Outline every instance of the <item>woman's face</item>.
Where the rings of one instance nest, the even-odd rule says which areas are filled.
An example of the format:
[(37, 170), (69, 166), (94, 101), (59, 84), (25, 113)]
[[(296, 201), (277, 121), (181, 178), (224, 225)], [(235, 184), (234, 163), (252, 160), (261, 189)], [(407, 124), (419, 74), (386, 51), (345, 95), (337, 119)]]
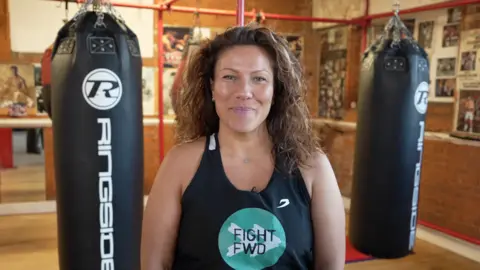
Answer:
[(253, 131), (263, 124), (270, 111), (274, 90), (274, 77), (271, 60), (266, 52), (261, 48), (257, 46), (236, 46), (225, 51), (219, 56), (214, 73), (214, 79), (212, 82), (213, 96), (217, 113), (220, 119), (220, 125), (225, 126), (234, 131), (244, 133)]

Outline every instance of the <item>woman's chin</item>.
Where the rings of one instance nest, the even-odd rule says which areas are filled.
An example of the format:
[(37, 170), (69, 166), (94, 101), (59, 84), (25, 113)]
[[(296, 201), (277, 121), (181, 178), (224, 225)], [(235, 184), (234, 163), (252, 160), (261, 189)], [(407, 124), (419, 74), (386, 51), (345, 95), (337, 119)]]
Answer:
[(230, 122), (228, 126), (231, 131), (238, 133), (249, 133), (254, 131), (257, 130), (260, 125), (260, 123), (255, 122), (257, 121), (253, 121), (245, 122), (247, 121), (243, 121), (241, 122), (231, 123)]

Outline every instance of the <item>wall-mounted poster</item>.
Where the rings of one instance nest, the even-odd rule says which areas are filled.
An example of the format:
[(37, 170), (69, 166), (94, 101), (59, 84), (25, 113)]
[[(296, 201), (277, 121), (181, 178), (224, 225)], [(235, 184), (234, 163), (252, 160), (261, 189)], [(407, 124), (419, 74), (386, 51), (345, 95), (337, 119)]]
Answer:
[(156, 67), (145, 67), (145, 65), (142, 69), (142, 95), (143, 111), (143, 115), (156, 115), (155, 109), (156, 101), (155, 97), (156, 97), (155, 77)]
[(303, 47), (304, 49), (303, 41), (303, 37), (300, 36), (288, 35), (284, 37), (287, 41), (290, 49), (299, 61), (302, 61), (303, 57)]
[(463, 90), (463, 88), (460, 92), (458, 104), (458, 110), (456, 122), (456, 131), (464, 133), (469, 133), (472, 135), (477, 135), (480, 139), (480, 90)]
[(173, 105), (172, 103), (171, 94), (171, 90), (174, 80), (175, 76), (177, 73), (177, 69), (169, 68), (168, 69), (164, 69), (163, 76), (163, 108), (163, 114), (166, 115), (174, 115)]
[(434, 27), (434, 21), (425, 21), (427, 22), (423, 22), (419, 23), (418, 36), (418, 44), (425, 49), (431, 49), (432, 47), (432, 43)]
[(403, 21), (406, 27), (410, 33), (412, 37), (415, 35), (415, 19), (404, 19)]
[(31, 64), (0, 64), (0, 115), (19, 116), (25, 116), (27, 115), (36, 114), (36, 98), (34, 66)]
[(460, 8), (449, 8), (451, 9), (447, 9), (447, 22), (448, 24), (453, 23), (460, 23), (462, 16), (462, 9)]
[(458, 62), (459, 69), (457, 79), (458, 97), (456, 101), (455, 120), (453, 135), (459, 137), (480, 140), (480, 79), (478, 71), (478, 57), (480, 45), (480, 29), (462, 31), (462, 39), (460, 44), (459, 63)]
[(343, 104), (345, 87), (346, 69), (346, 60), (347, 50), (337, 50), (335, 51), (330, 51), (322, 53), (319, 83), (319, 95), (318, 106), (319, 110), (318, 115), (320, 117), (336, 119), (341, 120), (344, 116), (344, 108)]
[(462, 34), (462, 40), (461, 40), (458, 64), (459, 65), (458, 74), (458, 89), (480, 89), (480, 79), (478, 71), (478, 63), (480, 43), (480, 29), (475, 29), (473, 30), (463, 31)]
[(191, 34), (191, 28), (183, 27), (164, 27), (164, 32), (162, 40), (163, 44), (164, 54), (164, 67), (171, 68), (177, 68), (181, 62), (183, 53)]
[(191, 39), (196, 40), (202, 40), (211, 38), (224, 31), (224, 29), (218, 28), (210, 29), (212, 28), (198, 27), (193, 27), (191, 28), (187, 27), (165, 26), (164, 29), (164, 34), (162, 38), (165, 58), (164, 59), (164, 67), (169, 68), (178, 68), (181, 62), (183, 54), (185, 53), (185, 49), (188, 48), (188, 43)]
[(455, 76), (456, 72), (456, 58), (452, 57), (448, 57), (450, 58), (440, 58), (438, 59), (436, 75), (439, 77), (451, 76)]
[(455, 92), (456, 84), (456, 78), (448, 78), (444, 79), (436, 79), (435, 97), (439, 98), (448, 97), (453, 97)]
[(445, 25), (443, 29), (442, 43), (442, 47), (449, 47), (458, 46), (459, 40), (459, 24), (452, 24), (450, 25)]

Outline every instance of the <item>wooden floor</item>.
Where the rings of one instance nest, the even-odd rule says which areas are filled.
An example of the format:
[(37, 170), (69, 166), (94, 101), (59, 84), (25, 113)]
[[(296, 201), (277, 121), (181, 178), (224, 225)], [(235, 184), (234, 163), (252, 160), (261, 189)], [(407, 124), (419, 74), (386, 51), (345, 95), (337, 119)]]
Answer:
[(0, 169), (0, 203), (13, 203), (32, 202), (45, 201), (46, 197), (45, 186), (44, 154), (31, 154), (27, 153), (26, 142), (26, 131), (15, 131), (13, 134), (13, 160), (15, 168), (9, 169)]
[[(51, 270), (58, 270), (57, 262), (56, 223), (56, 218), (55, 214), (43, 214), (39, 215), (0, 216), (0, 269), (11, 270), (30, 270), (34, 269)], [(399, 260), (379, 260), (349, 264), (344, 268), (348, 270), (377, 270), (381, 269), (390, 270), (445, 270), (449, 269), (456, 270), (480, 270), (480, 264), (469, 260), (450, 252), (420, 240), (417, 240), (416, 254)]]
[(27, 165), (0, 171), (0, 203), (11, 203), (32, 202), (45, 201), (46, 197), (45, 186), (45, 170), (43, 165)]

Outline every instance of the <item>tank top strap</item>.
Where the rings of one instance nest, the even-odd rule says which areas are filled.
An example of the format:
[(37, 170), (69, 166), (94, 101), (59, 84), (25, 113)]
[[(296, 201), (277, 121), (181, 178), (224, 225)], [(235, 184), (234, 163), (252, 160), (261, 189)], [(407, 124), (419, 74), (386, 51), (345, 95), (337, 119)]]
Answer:
[(206, 147), (205, 151), (217, 151), (218, 149), (218, 140), (217, 135), (218, 134), (214, 133), (210, 135), (206, 138)]
[(221, 175), (221, 170), (217, 156), (218, 144), (215, 138), (215, 134), (211, 134), (206, 136), (204, 149), (199, 165), (195, 174), (186, 189), (182, 197), (182, 202), (187, 203), (189, 202), (194, 203), (198, 198), (198, 193), (206, 192), (205, 190), (206, 188), (218, 186), (222, 181), (219, 180)]
[(212, 170), (214, 171), (219, 168), (218, 167), (220, 163), (218, 162), (218, 158), (217, 154), (218, 150), (218, 141), (217, 141), (215, 133), (214, 134), (208, 135), (206, 137), (204, 149), (204, 151), (198, 172), (207, 170), (211, 172)]

